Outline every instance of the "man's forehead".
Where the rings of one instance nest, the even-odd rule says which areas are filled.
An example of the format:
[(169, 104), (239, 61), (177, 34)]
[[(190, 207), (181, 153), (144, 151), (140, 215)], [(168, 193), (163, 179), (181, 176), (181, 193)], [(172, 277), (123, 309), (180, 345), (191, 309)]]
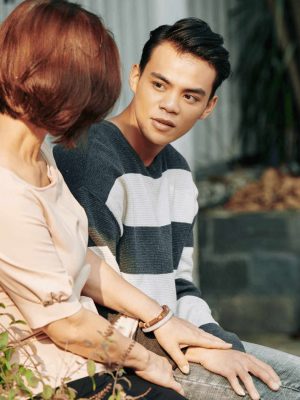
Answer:
[(162, 75), (173, 84), (175, 79), (178, 84), (179, 83), (187, 87), (204, 87), (205, 91), (210, 91), (214, 82), (216, 75), (215, 69), (205, 60), (190, 53), (178, 51), (175, 46), (168, 42), (164, 42), (155, 48), (154, 48), (148, 63), (147, 64), (145, 69), (147, 69), (149, 74), (153, 75), (153, 73)]

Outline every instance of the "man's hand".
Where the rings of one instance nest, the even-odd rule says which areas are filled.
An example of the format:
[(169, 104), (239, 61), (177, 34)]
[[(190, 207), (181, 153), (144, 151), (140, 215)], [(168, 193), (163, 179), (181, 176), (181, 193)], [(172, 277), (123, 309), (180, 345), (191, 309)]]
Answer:
[(181, 348), (189, 346), (195, 346), (213, 349), (229, 349), (233, 346), (229, 343), (227, 343), (213, 335), (205, 332), (187, 321), (173, 316), (165, 325), (154, 331), (155, 336), (159, 343), (175, 362), (183, 373), (189, 373), (189, 366), (188, 361), (184, 354), (182, 353)]
[(190, 362), (198, 363), (211, 372), (218, 374), (228, 379), (233, 389), (238, 395), (242, 396), (246, 395), (240, 383), (240, 381), (244, 384), (247, 391), (252, 400), (256, 400), (260, 399), (260, 396), (256, 389), (251, 375), (255, 376), (268, 385), (271, 389), (275, 391), (279, 390), (281, 382), (278, 376), (270, 366), (251, 355), (235, 350), (205, 349), (197, 347), (189, 347), (185, 355)]

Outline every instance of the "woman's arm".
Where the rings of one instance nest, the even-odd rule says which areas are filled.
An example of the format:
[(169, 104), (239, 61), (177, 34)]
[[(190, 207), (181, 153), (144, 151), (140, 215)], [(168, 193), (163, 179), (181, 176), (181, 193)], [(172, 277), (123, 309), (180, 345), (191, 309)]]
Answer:
[[(109, 339), (113, 341), (104, 340), (100, 333), (105, 333), (110, 326), (108, 322), (97, 314), (83, 309), (74, 291), (74, 279), (65, 267), (53, 242), (53, 236), (45, 219), (45, 213), (32, 190), (15, 185), (11, 174), (1, 174), (2, 189), (5, 187), (5, 177), (8, 181), (8, 188), (9, 196), (0, 196), (0, 284), (20, 311), (28, 324), (33, 329), (43, 329), (53, 342), (59, 346), (81, 356), (108, 363), (118, 363), (134, 368), (138, 374), (148, 380), (181, 391), (180, 386), (174, 381), (169, 363), (164, 359), (153, 354), (137, 344), (132, 347), (130, 339), (126, 338), (115, 330)], [(64, 251), (72, 252), (76, 242), (77, 230), (73, 234), (74, 241), (66, 239), (64, 245)], [(82, 255), (86, 254), (84, 243), (78, 243), (82, 248)], [(56, 241), (62, 236), (57, 234)], [(71, 220), (74, 221), (71, 208)]]
[[(175, 390), (183, 394), (182, 386), (174, 380), (171, 366), (167, 360), (149, 351), (139, 344), (134, 342), (129, 338), (124, 336), (111, 326), (107, 320), (91, 311), (82, 308), (79, 312), (69, 317), (58, 320), (49, 324), (42, 329), (56, 345), (64, 349), (89, 359), (110, 365), (113, 364), (133, 368), (138, 375), (149, 381)], [(109, 330), (111, 333), (106, 337)]]
[[(161, 313), (161, 306), (155, 301), (129, 283), (103, 260), (90, 250), (88, 249), (86, 262), (91, 265), (91, 271), (87, 282), (84, 288), (83, 293), (94, 299), (95, 302), (101, 304), (130, 316), (132, 316), (143, 321), (149, 321)], [(188, 372), (188, 363), (180, 348), (186, 346), (196, 346), (210, 348), (229, 349), (231, 345), (214, 336), (199, 329), (187, 321), (174, 317), (154, 332), (158, 341), (184, 373)]]
[(153, 319), (161, 312), (161, 306), (154, 300), (147, 296), (128, 282), (102, 259), (88, 248), (86, 262), (91, 265), (91, 271), (88, 279), (83, 289), (83, 294), (91, 298), (96, 302), (131, 317), (146, 321)]
[[(110, 323), (105, 319), (99, 315), (82, 307), (80, 311), (68, 317), (52, 322), (43, 328), (43, 331), (49, 336), (52, 341), (60, 347), (83, 357), (107, 364), (117, 364), (121, 362), (122, 357), (130, 345), (131, 339), (124, 336), (115, 329), (113, 329)], [(137, 369), (143, 369), (147, 363), (148, 357), (148, 351), (142, 347), (136, 344), (128, 356), (124, 366), (131, 367)]]

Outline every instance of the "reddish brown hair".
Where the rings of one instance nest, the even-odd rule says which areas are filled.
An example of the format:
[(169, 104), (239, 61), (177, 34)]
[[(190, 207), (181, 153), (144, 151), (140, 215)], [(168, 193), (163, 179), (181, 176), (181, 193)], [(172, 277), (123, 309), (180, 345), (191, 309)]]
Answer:
[(118, 50), (110, 32), (105, 28), (100, 18), (77, 5), (64, 0), (25, 0), (10, 14), (0, 27), (0, 112), (33, 124), (46, 130), (56, 137), (56, 142), (71, 145), (85, 128), (106, 116), (118, 98), (121, 86)]

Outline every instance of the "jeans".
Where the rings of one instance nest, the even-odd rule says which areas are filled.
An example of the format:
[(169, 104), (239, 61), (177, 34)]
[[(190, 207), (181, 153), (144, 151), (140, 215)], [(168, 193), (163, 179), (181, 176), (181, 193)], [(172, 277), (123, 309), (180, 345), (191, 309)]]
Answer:
[[(258, 379), (254, 377), (254, 382), (262, 400), (300, 400), (300, 357), (294, 356), (274, 349), (251, 343), (243, 342), (246, 352), (253, 355), (273, 367), (280, 378), (282, 385), (279, 391), (275, 392), (270, 389), (262, 382)], [(185, 396), (190, 400), (250, 400), (249, 396), (242, 397), (235, 394), (226, 378), (221, 377), (206, 370), (200, 365), (190, 364), (190, 375), (185, 375), (180, 372), (178, 368), (175, 371), (175, 377), (177, 381), (181, 383), (185, 392)]]

